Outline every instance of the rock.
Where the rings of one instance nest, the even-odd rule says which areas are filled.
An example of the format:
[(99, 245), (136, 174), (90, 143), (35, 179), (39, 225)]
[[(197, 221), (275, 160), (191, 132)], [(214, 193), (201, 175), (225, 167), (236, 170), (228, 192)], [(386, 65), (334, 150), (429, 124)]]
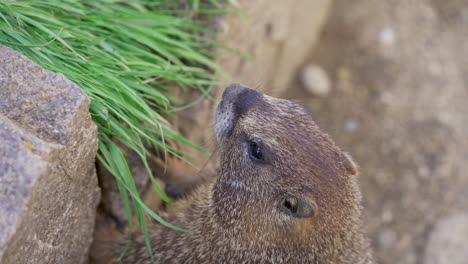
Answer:
[(309, 64), (304, 67), (301, 72), (301, 80), (304, 87), (306, 91), (315, 96), (324, 97), (328, 95), (331, 89), (331, 86), (329, 78), (327, 74), (323, 68), (317, 65)]
[(0, 263), (83, 263), (87, 261), (87, 253), (91, 242), (96, 208), (100, 196), (94, 164), (97, 147), (97, 131), (88, 111), (90, 101), (84, 92), (61, 74), (48, 71), (34, 64), (21, 54), (6, 47), (0, 45), (0, 125)]
[(468, 245), (467, 241), (468, 237), (468, 213), (461, 213), (448, 216), (438, 221), (429, 236), (428, 243), (425, 250), (424, 264), (442, 264), (446, 263), (457, 264), (464, 264), (468, 263)]

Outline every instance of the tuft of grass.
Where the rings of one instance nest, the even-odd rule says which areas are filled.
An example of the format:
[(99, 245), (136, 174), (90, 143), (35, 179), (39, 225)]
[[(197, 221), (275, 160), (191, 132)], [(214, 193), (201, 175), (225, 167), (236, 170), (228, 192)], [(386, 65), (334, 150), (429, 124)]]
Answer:
[(201, 36), (215, 34), (191, 21), (189, 17), (199, 13), (211, 14), (225, 12), (216, 0), (205, 1), (189, 0), (183, 1), (189, 8), (185, 10), (174, 9), (173, 2), (162, 0), (141, 0), (124, 2), (115, 0), (80, 1), (68, 0), (24, 0), (20, 1), (4, 0), (0, 2), (0, 44), (9, 46), (25, 55), (40, 66), (55, 72), (61, 72), (69, 79), (84, 89), (91, 99), (90, 113), (99, 130), (99, 151), (97, 158), (115, 177), (131, 225), (132, 207), (150, 245), (143, 215), (148, 214), (164, 225), (183, 231), (187, 231), (167, 223), (144, 204), (139, 196), (123, 151), (118, 145), (122, 144), (134, 151), (141, 158), (156, 192), (167, 202), (171, 202), (157, 184), (147, 162), (148, 145), (184, 159), (182, 153), (164, 142), (169, 139), (183, 143), (204, 152), (205, 150), (193, 144), (172, 130), (162, 115), (179, 109), (173, 106), (180, 101), (167, 95), (171, 86), (199, 89), (207, 97), (209, 87), (215, 84), (213, 72), (223, 72), (212, 60), (208, 46), (218, 44)]

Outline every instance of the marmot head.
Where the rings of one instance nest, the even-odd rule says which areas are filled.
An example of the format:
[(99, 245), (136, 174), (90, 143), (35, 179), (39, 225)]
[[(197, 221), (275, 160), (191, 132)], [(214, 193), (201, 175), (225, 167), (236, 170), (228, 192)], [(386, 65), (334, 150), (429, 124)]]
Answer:
[(240, 84), (233, 84), (226, 88), (221, 101), (216, 109), (214, 126), (221, 157), (220, 173), (214, 188), (212, 204), (220, 219), (224, 219), (226, 228), (235, 227), (249, 239), (275, 246), (285, 246), (281, 243), (304, 243), (304, 240), (327, 241), (337, 239), (328, 237), (356, 222), (360, 214), (360, 194), (354, 177), (357, 173), (356, 166), (349, 156), (342, 152), (326, 134), (320, 131), (309, 112), (300, 104), (290, 101), (267, 96)]

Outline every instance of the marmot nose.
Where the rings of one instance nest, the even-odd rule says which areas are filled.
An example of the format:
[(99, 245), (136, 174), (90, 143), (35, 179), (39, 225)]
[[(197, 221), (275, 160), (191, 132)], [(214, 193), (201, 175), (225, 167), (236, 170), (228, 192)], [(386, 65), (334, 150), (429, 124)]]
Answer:
[(257, 92), (241, 84), (232, 84), (226, 87), (222, 97), (222, 104), (229, 104), (235, 106), (233, 110), (239, 114), (241, 114), (245, 112), (255, 103), (256, 99), (260, 99), (260, 94)]
[(232, 102), (236, 100), (240, 93), (241, 94), (243, 91), (251, 89), (241, 84), (232, 84), (227, 87), (226, 87), (222, 96), (222, 100), (228, 102)]

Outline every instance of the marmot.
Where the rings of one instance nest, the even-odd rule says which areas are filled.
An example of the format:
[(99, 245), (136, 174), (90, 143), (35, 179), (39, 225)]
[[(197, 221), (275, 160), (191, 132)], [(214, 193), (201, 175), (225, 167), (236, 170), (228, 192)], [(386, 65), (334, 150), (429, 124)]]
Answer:
[[(220, 167), (216, 179), (201, 186), (187, 197), (169, 206), (166, 220), (176, 226), (193, 231), (186, 233), (157, 224), (149, 230), (154, 263), (373, 263), (369, 242), (361, 230), (361, 196), (356, 179), (357, 169), (350, 157), (339, 149), (328, 135), (320, 131), (307, 110), (301, 105), (291, 101), (273, 98), (239, 84), (233, 84), (226, 88), (215, 113), (214, 128), (220, 154)], [(118, 263), (116, 259), (129, 244), (121, 263), (147, 264), (152, 263), (142, 233), (135, 233), (116, 243), (113, 248), (115, 259), (109, 263)]]

